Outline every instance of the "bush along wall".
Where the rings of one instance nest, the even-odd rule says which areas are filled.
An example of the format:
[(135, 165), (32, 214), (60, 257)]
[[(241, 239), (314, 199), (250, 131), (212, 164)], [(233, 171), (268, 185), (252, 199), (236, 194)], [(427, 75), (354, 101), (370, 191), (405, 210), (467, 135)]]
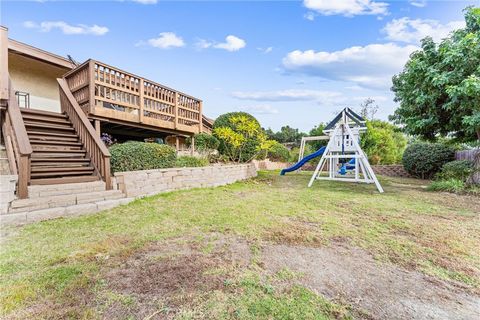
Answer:
[(424, 179), (432, 179), (436, 173), (440, 171), (443, 166), (448, 162), (453, 161), (455, 156), (455, 152), (454, 148), (440, 143), (417, 142), (407, 147), (403, 155), (402, 162), (406, 171), (413, 176)]
[(115, 144), (110, 147), (111, 159), (111, 167), (113, 172), (144, 170), (175, 167), (176, 162), (176, 152), (174, 148), (167, 145), (152, 143), (139, 142), (135, 141), (131, 141), (119, 144)]

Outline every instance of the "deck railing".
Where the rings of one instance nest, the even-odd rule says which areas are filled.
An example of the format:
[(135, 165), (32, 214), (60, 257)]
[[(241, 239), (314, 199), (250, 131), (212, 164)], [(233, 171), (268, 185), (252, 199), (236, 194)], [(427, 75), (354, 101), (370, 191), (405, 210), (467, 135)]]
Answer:
[(12, 174), (18, 175), (17, 196), (21, 199), (28, 198), (28, 186), (30, 179), (30, 172), (32, 148), (30, 143), (20, 110), (17, 101), (14, 88), (13, 88), (11, 80), (9, 78), (9, 96), (5, 116), (2, 120), (2, 133), (4, 138), (5, 146), (10, 167), (10, 170)]
[(61, 110), (66, 113), (80, 139), (83, 144), (92, 164), (97, 172), (106, 183), (106, 189), (111, 189), (110, 154), (107, 148), (95, 131), (86, 115), (81, 109), (70, 90), (65, 79), (58, 79), (60, 95)]
[(183, 93), (100, 62), (92, 60), (88, 60), (64, 76), (73, 95), (83, 111), (101, 118), (116, 119), (123, 122), (132, 122), (141, 123), (149, 126), (192, 133), (202, 132), (202, 101)]

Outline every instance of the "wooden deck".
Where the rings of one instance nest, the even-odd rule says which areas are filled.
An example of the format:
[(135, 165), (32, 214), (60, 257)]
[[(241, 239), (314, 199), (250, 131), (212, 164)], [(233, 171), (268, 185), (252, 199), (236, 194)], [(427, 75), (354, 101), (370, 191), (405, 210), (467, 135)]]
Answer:
[(103, 63), (93, 60), (88, 60), (80, 66), (69, 72), (64, 76), (74, 97), (85, 113), (92, 118), (121, 121), (123, 123), (141, 124), (153, 128), (178, 131), (185, 134), (193, 134), (202, 132), (202, 101), (183, 93)]

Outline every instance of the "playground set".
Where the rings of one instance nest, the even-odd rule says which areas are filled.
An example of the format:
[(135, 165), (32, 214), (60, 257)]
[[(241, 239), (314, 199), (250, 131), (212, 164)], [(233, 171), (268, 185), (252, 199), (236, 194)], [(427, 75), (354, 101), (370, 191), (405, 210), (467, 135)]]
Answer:
[[(379, 182), (368, 161), (368, 158), (360, 146), (360, 133), (367, 131), (364, 119), (349, 108), (345, 108), (327, 125), (323, 131), (327, 136), (306, 137), (302, 138), (298, 162), (292, 166), (281, 171), (281, 175), (285, 175), (285, 173), (300, 170), (303, 165), (314, 158), (321, 157), (307, 187), (311, 187), (315, 180), (330, 180), (350, 182), (374, 183), (380, 193), (384, 192), (382, 187)], [(328, 144), (315, 152), (304, 157), (305, 143), (314, 140), (329, 140)]]

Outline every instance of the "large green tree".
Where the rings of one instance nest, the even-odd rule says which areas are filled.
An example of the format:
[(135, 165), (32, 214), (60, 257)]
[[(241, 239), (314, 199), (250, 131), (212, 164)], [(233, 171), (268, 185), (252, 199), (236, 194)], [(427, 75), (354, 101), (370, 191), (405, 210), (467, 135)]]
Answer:
[(368, 120), (366, 123), (367, 131), (361, 135), (360, 143), (363, 151), (368, 155), (369, 161), (372, 164), (394, 164), (401, 163), (402, 156), (407, 144), (407, 140), (402, 132), (400, 132), (398, 128), (388, 122), (379, 120)]
[(273, 132), (270, 128), (265, 131), (269, 138), (270, 139), (278, 141), (280, 143), (284, 143), (293, 142), (299, 144), (300, 141), (303, 136), (305, 136), (305, 133), (300, 132), (299, 129), (293, 128), (287, 125), (281, 127), (280, 131), (277, 132)]
[(480, 8), (468, 7), (465, 11), (466, 27), (453, 32), (438, 45), (429, 37), (422, 40), (421, 49), (413, 53), (401, 73), (393, 77), (393, 85), (392, 90), (395, 95), (395, 99), (400, 105), (391, 118), (396, 123), (402, 125), (405, 132), (412, 135), (417, 135), (428, 140), (434, 140), (440, 136), (451, 136), (460, 141), (480, 140)]

